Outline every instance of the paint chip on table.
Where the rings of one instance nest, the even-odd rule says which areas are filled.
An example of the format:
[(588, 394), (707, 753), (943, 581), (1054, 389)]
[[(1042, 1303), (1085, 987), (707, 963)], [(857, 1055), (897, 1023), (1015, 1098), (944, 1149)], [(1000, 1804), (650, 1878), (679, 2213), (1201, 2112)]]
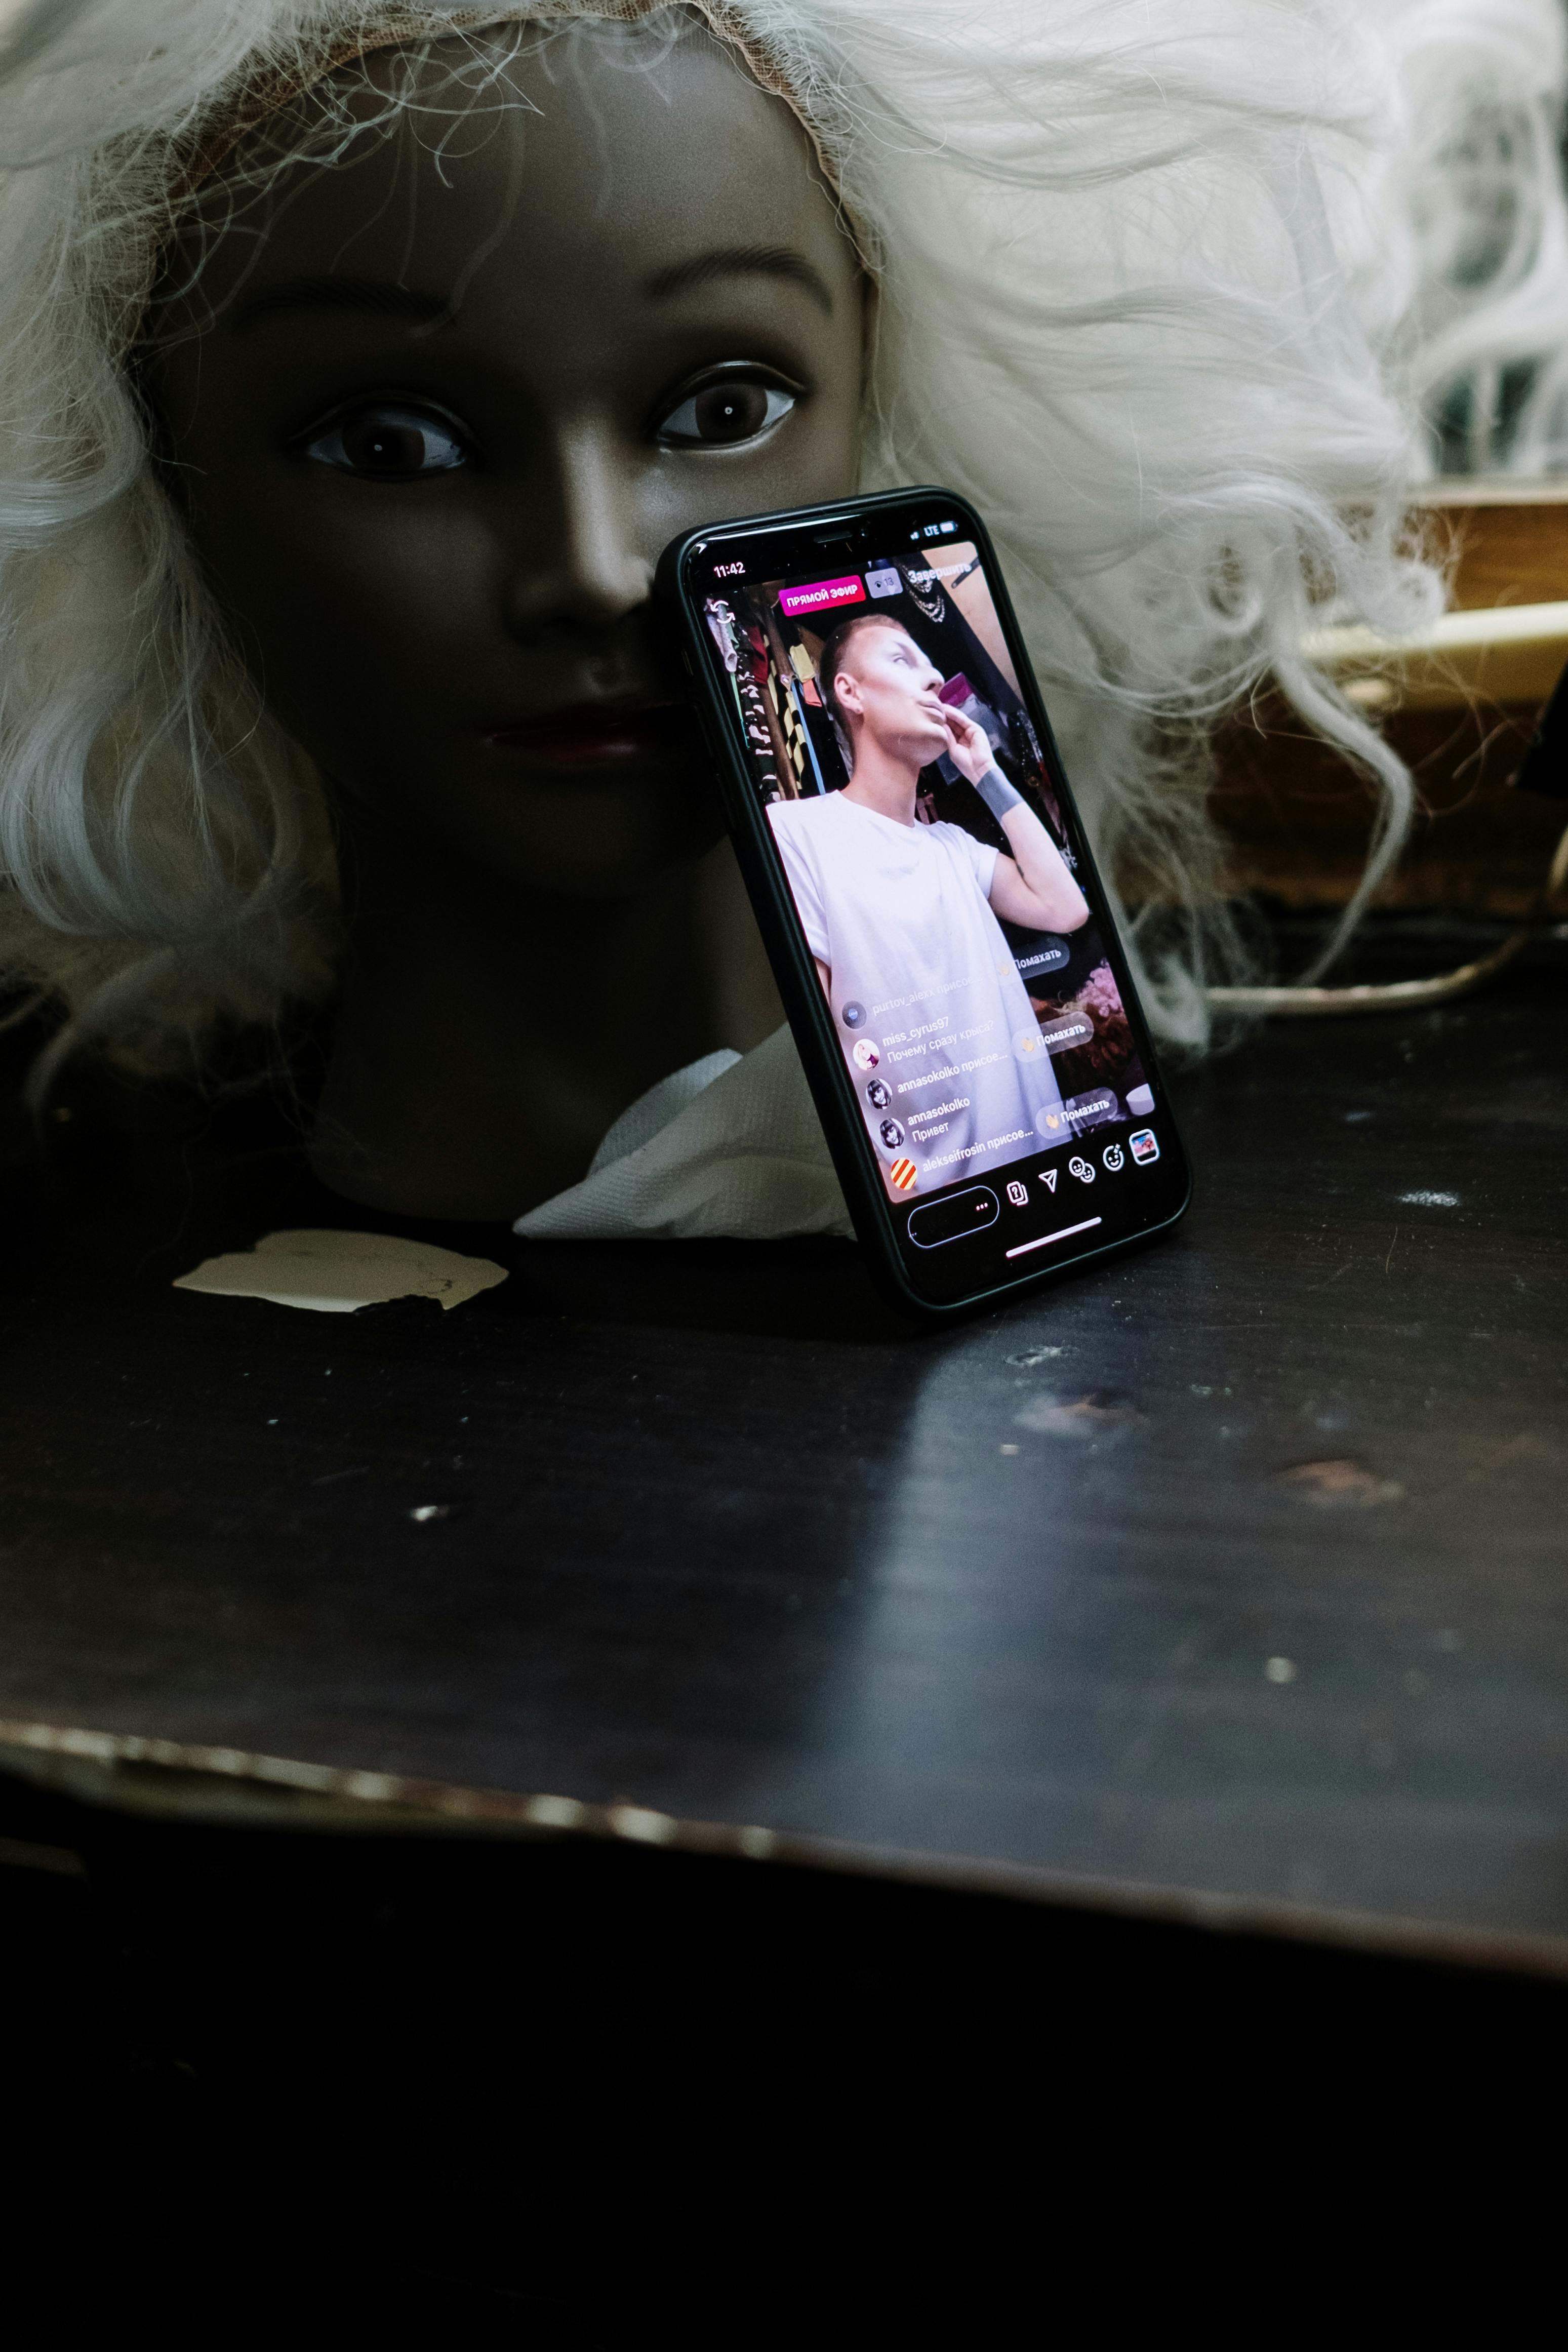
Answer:
[(1142, 1417), (1131, 1402), (1113, 1392), (1096, 1391), (1071, 1400), (1043, 1396), (1030, 1401), (1013, 1416), (1014, 1424), (1037, 1433), (1071, 1436), (1093, 1436), (1136, 1422)]
[(488, 1259), (470, 1256), (402, 1236), (323, 1229), (296, 1229), (267, 1234), (249, 1251), (209, 1258), (173, 1283), (174, 1287), (216, 1295), (261, 1298), (280, 1305), (319, 1311), (347, 1312), (407, 1297), (432, 1298), (448, 1310), (507, 1279), (507, 1269)]
[(1302, 1501), (1320, 1507), (1375, 1507), (1405, 1500), (1406, 1489), (1401, 1483), (1380, 1476), (1351, 1457), (1301, 1463), (1275, 1473), (1275, 1483)]

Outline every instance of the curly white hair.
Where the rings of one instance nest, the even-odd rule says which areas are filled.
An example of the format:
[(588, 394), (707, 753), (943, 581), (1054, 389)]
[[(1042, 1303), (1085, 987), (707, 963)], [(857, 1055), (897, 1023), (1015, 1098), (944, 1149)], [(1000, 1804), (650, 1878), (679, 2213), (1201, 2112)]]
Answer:
[(1388, 225), (1396, 317), (1381, 341), (1427, 425), (1425, 457), (1431, 472), (1546, 474), (1568, 465), (1568, 199), (1563, 173), (1564, 102), (1568, 93), (1568, 14), (1563, 0), (1376, 0), (1408, 133), (1389, 156), (1379, 205)]
[[(1224, 910), (1223, 853), (1206, 810), (1210, 724), (1266, 681), (1374, 780), (1376, 805), (1366, 875), (1343, 933), (1397, 855), (1412, 803), (1409, 774), (1373, 726), (1302, 656), (1310, 622), (1353, 616), (1396, 634), (1431, 617), (1442, 583), (1404, 533), (1414, 438), (1368, 332), (1379, 235), (1367, 192), (1399, 137), (1399, 88), (1380, 25), (1352, 0), (707, 0), (699, 12), (787, 92), (823, 154), (880, 289), (863, 434), (863, 487), (934, 479), (973, 498), (993, 526), (1069, 765), (1110, 868), (1140, 876), (1144, 908), (1130, 928), (1161, 1031), (1195, 1045), (1207, 1034), (1207, 981), (1234, 975), (1239, 950)], [(65, 1001), (70, 1036), (188, 1033), (216, 1009), (259, 1022), (331, 985), (333, 865), (320, 789), (308, 761), (267, 718), (234, 658), (150, 456), (132, 363), (139, 324), (197, 153), (268, 72), (297, 75), (384, 21), (373, 0), (42, 0), (12, 10), (0, 51), (0, 969)], [(429, 0), (423, 38), (461, 38), (467, 89), (508, 103), (505, 55), (479, 29), (516, 12)], [(670, 10), (651, 0), (541, 0), (533, 20), (614, 18), (617, 39), (668, 38)], [(402, 84), (381, 114), (319, 102), (307, 151), (326, 157), (421, 100)]]

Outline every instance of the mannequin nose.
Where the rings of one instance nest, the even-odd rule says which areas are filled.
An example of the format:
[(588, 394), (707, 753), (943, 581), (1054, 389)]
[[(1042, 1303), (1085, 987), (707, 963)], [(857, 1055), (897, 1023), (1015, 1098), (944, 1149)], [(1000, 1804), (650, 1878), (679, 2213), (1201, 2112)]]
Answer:
[(612, 625), (647, 601), (652, 590), (653, 562), (643, 551), (636, 468), (615, 448), (610, 433), (581, 425), (560, 437), (555, 454), (556, 494), (551, 513), (538, 517), (529, 545), (521, 551), (509, 582), (508, 617), (515, 633), (526, 637), (560, 622), (598, 629)]

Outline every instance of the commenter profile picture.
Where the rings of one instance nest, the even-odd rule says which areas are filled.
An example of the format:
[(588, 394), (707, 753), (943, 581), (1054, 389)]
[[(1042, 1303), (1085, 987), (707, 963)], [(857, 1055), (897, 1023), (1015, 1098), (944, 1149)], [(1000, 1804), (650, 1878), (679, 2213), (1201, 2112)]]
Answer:
[(852, 1055), (855, 1062), (862, 1070), (868, 1071), (875, 1069), (881, 1061), (880, 1050), (875, 1042), (869, 1038), (861, 1038), (856, 1041), (852, 1048)]
[(880, 1133), (884, 1145), (891, 1150), (894, 1150), (905, 1141), (905, 1129), (896, 1118), (889, 1117), (881, 1121)]

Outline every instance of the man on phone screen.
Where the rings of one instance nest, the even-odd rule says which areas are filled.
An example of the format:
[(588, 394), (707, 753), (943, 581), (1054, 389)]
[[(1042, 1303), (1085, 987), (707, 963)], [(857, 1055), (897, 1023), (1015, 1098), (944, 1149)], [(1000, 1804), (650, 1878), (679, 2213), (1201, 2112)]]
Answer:
[[(822, 648), (818, 687), (849, 743), (851, 779), (841, 791), (769, 804), (768, 814), (890, 1190), (932, 1189), (1016, 1158), (1051, 1132), (1046, 1118), (1061, 1101), (1035, 1015), (997, 918), (1036, 931), (1072, 932), (1088, 919), (1088, 905), (1041, 821), (996, 767), (985, 730), (938, 699), (943, 676), (892, 614), (862, 614), (839, 625)], [(921, 771), (946, 753), (997, 818), (1012, 853), (1005, 856), (953, 823), (921, 823), (915, 806)], [(877, 1095), (891, 1089), (904, 1143), (890, 1147), (853, 1048), (868, 1039), (880, 1050)]]

